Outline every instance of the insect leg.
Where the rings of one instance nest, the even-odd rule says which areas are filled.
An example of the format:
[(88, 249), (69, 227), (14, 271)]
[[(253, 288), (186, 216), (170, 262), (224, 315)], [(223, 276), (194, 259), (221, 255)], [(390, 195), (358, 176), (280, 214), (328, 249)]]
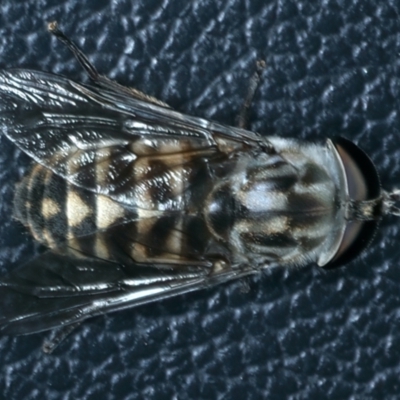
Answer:
[(42, 351), (47, 354), (51, 354), (59, 345), (62, 342), (80, 325), (81, 325), (82, 321), (80, 321), (75, 323), (53, 330), (50, 335), (43, 343), (42, 347)]
[(48, 23), (48, 31), (64, 44), (70, 50), (81, 65), (88, 74), (91, 79), (96, 82), (100, 79), (100, 75), (96, 69), (83, 52), (79, 49), (77, 45), (72, 41), (59, 29), (56, 21)]
[(256, 63), (256, 70), (250, 79), (249, 85), (245, 99), (243, 103), (237, 119), (237, 126), (240, 128), (246, 129), (247, 127), (248, 111), (260, 82), (261, 78), (261, 74), (266, 65), (265, 61), (259, 59)]
[(89, 76), (91, 80), (100, 86), (107, 89), (119, 92), (125, 92), (125, 93), (141, 100), (159, 105), (165, 107), (170, 108), (169, 105), (136, 89), (123, 86), (112, 80), (98, 73), (97, 69), (95, 67), (89, 60), (79, 47), (60, 30), (56, 21), (48, 23), (48, 31), (64, 44), (72, 53)]

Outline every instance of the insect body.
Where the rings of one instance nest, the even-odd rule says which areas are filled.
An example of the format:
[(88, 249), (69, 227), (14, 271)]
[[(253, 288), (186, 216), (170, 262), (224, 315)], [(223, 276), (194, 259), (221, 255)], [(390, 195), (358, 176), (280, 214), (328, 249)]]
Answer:
[(353, 144), (343, 139), (314, 144), (274, 137), (262, 137), (255, 133), (180, 114), (165, 104), (134, 89), (124, 87), (99, 75), (83, 54), (52, 24), (49, 29), (71, 49), (97, 85), (83, 85), (53, 74), (26, 70), (0, 71), (0, 128), (8, 138), (33, 159), (35, 165), (15, 190), (15, 215), (48, 250), (5, 277), (0, 284), (0, 299), (3, 309), (0, 319), (0, 332), (24, 334), (74, 324), (91, 316), (129, 307), (187, 292), (248, 275), (272, 266), (299, 266), (312, 262), (324, 267), (346, 261), (369, 243), (378, 219), (383, 214), (399, 212), (393, 203), (398, 200), (398, 192), (381, 192), (376, 171), (368, 157)]

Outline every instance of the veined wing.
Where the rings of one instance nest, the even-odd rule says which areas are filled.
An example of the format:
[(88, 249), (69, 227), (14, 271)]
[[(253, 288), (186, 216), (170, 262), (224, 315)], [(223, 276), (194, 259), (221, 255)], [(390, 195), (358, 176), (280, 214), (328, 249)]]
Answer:
[[(74, 184), (99, 193), (105, 194), (118, 201), (124, 203), (129, 195), (119, 187), (109, 187), (117, 172), (129, 172), (138, 169), (136, 164), (141, 160), (156, 157), (176, 155), (174, 162), (183, 164), (199, 157), (206, 160), (225, 157), (250, 146), (258, 147), (260, 138), (255, 134), (240, 129), (230, 128), (201, 119), (184, 115), (166, 108), (131, 97), (126, 93), (86, 86), (74, 82), (62, 77), (46, 73), (26, 70), (0, 71), (0, 128), (6, 136), (33, 159)], [(109, 166), (107, 174), (102, 180), (87, 182), (87, 176), (96, 176), (96, 167), (113, 158), (113, 164)], [(118, 184), (128, 186), (130, 182), (120, 182)]]
[[(185, 250), (175, 248), (193, 240), (193, 236), (186, 233), (195, 231), (179, 210), (182, 194), (191, 191), (189, 185), (197, 179), (206, 185), (212, 174), (208, 167), (222, 161), (229, 163), (232, 153), (251, 147), (258, 148), (259, 140), (257, 135), (178, 113), (164, 107), (149, 103), (111, 89), (102, 89), (81, 85), (61, 77), (45, 73), (22, 70), (0, 72), (0, 128), (7, 137), (41, 166), (29, 179), (53, 179), (46, 169), (72, 186), (65, 193), (72, 193), (87, 201), (91, 197), (82, 191), (109, 198), (116, 204), (121, 204), (124, 210), (131, 210), (133, 214), (99, 231), (97, 222), (91, 230), (82, 225), (84, 234), (74, 232), (51, 250), (9, 274), (0, 285), (0, 300), (4, 306), (0, 315), (0, 330), (9, 333), (28, 333), (77, 322), (94, 315), (137, 305), (212, 285), (251, 273), (222, 262), (224, 249), (218, 248), (206, 231), (204, 242), (197, 241)], [(165, 223), (167, 218), (171, 226), (158, 244), (152, 240), (154, 230), (159, 228), (158, 219)], [(142, 210), (150, 211), (168, 205), (168, 211), (152, 218), (151, 213), (139, 215)], [(133, 227), (127, 241), (116, 239), (114, 233)], [(129, 249), (116, 249), (104, 244), (108, 237), (117, 245), (125, 242)], [(164, 196), (152, 207), (153, 194)], [(50, 208), (44, 217), (56, 216), (54, 208)], [(26, 188), (40, 188), (32, 181), (27, 181)], [(80, 222), (87, 223), (92, 214), (87, 214)], [(49, 190), (47, 194), (60, 195), (61, 191)], [(180, 202), (175, 209), (168, 200)], [(80, 226), (75, 220), (72, 229), (79, 230)], [(171, 185), (175, 178), (177, 186)]]
[(79, 322), (93, 316), (124, 309), (204, 288), (250, 274), (252, 270), (234, 270), (230, 268), (214, 270), (195, 265), (188, 267), (177, 269), (165, 264), (143, 265), (122, 265), (92, 257), (77, 257), (65, 254), (61, 257), (56, 253), (49, 251), (13, 271), (0, 282), (0, 301), (2, 305), (0, 313), (0, 332), (8, 334), (27, 334), (46, 330)]

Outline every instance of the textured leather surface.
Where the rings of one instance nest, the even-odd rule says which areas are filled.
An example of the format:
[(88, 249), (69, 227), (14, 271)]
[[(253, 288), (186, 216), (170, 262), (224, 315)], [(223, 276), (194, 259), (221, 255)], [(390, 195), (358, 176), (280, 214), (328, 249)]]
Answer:
[[(87, 79), (70, 53), (46, 33), (44, 22), (57, 19), (65, 31), (81, 45), (99, 70), (125, 84), (131, 84), (167, 102), (180, 111), (233, 124), (257, 57), (263, 57), (269, 64), (250, 116), (251, 127), (261, 133), (318, 140), (340, 134), (354, 140), (370, 155), (380, 172), (383, 186), (389, 188), (400, 182), (400, 58), (400, 9), (397, 0), (284, 0), (198, 0), (194, 1), (176, 0), (57, 1), (49, 0), (17, 2), (2, 0), (0, 11), (0, 67), (25, 67), (60, 73), (78, 80)], [(361, 257), (343, 268), (326, 272), (314, 267), (287, 270), (275, 269), (248, 280), (249, 291), (245, 292), (240, 282), (91, 320), (83, 325), (49, 357), (41, 353), (40, 347), (46, 333), (22, 337), (0, 337), (0, 395), (8, 399), (310, 399), (398, 399), (400, 394), (400, 236), (397, 219), (385, 219), (373, 244)], [(4, 273), (33, 256), (37, 248), (21, 226), (11, 218), (13, 186), (30, 162), (2, 136), (0, 142), (0, 272)]]

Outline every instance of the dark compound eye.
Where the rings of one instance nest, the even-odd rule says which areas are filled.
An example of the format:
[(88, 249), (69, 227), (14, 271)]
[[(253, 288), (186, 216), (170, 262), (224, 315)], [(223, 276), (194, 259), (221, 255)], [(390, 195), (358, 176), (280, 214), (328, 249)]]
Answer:
[[(374, 199), (379, 197), (381, 193), (380, 180), (374, 164), (366, 154), (356, 145), (350, 141), (340, 137), (332, 140), (342, 160), (345, 170), (348, 183), (348, 191), (351, 199), (360, 201)], [(359, 255), (371, 242), (376, 232), (379, 222), (375, 220), (370, 221), (348, 221), (342, 242), (336, 255), (324, 268), (333, 268), (343, 265)]]

